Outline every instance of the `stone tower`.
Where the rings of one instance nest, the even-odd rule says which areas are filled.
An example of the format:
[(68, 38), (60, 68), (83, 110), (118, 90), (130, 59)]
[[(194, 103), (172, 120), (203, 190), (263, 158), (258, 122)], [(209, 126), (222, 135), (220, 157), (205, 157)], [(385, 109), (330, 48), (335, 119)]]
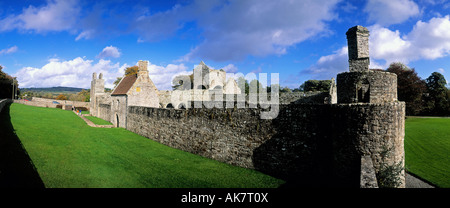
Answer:
[(97, 80), (97, 75), (94, 71), (91, 83), (91, 97), (93, 92), (94, 93), (96, 94), (99, 93), (104, 93), (104, 87), (105, 79), (104, 81), (102, 73), (100, 73), (98, 79)]
[[(348, 125), (343, 125), (342, 128), (347, 130), (341, 136), (341, 140), (334, 142), (334, 148), (339, 151), (348, 153), (346, 157), (335, 156), (335, 160), (336, 164), (347, 164), (337, 166), (341, 167), (356, 167), (353, 170), (338, 169), (338, 175), (342, 176), (349, 175), (353, 172), (360, 171), (361, 177), (361, 187), (378, 187), (376, 175), (384, 171), (386, 166), (393, 167), (400, 166), (404, 167), (404, 137), (405, 103), (397, 101), (397, 78), (396, 74), (380, 71), (369, 70), (369, 32), (367, 28), (360, 26), (356, 26), (349, 29), (347, 33), (349, 64), (349, 72), (341, 73), (337, 75), (337, 97), (338, 107), (347, 108), (347, 117), (341, 119), (340, 123), (344, 124), (348, 121)], [(405, 181), (404, 170), (400, 173), (396, 173), (400, 183), (397, 187), (405, 187)], [(349, 165), (351, 160), (357, 166)], [(390, 154), (385, 154), (386, 150)]]
[(393, 102), (397, 101), (397, 78), (396, 74), (386, 72), (374, 71), (369, 70), (370, 59), (369, 58), (369, 32), (367, 28), (360, 26), (356, 26), (349, 29), (346, 34), (347, 34), (349, 62), (349, 72), (338, 74), (337, 78), (338, 86), (337, 92), (338, 98), (338, 103), (378, 103)]
[(347, 36), (348, 47), (349, 63), (349, 68), (350, 72), (359, 71), (368, 71), (370, 62), (369, 57), (369, 32), (367, 28), (360, 26), (356, 26), (349, 29), (346, 34)]
[(97, 74), (94, 72), (92, 77), (90, 95), (90, 112), (93, 116), (97, 116), (97, 108), (96, 110), (97, 102), (97, 97), (98, 95), (102, 95), (105, 93), (104, 86), (105, 81), (103, 78), (103, 77), (102, 73), (100, 73), (98, 78), (97, 79)]

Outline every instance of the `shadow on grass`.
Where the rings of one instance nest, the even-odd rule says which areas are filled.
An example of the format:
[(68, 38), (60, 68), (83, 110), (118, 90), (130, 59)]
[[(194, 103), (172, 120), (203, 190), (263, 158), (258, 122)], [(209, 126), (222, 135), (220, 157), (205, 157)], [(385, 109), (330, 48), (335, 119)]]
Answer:
[(10, 104), (7, 104), (0, 113), (0, 188), (43, 188), (45, 187), (28, 154), (24, 148), (21, 142), (15, 133), (11, 122), (10, 111)]

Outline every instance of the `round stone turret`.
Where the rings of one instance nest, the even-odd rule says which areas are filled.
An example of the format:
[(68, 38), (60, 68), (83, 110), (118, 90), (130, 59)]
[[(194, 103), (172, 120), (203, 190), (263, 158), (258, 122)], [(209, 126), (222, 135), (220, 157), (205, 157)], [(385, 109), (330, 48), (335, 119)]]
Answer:
[(381, 103), (392, 102), (397, 101), (397, 78), (396, 74), (387, 72), (377, 71), (367, 71), (365, 72), (349, 72), (341, 73), (337, 75), (337, 91), (338, 103)]

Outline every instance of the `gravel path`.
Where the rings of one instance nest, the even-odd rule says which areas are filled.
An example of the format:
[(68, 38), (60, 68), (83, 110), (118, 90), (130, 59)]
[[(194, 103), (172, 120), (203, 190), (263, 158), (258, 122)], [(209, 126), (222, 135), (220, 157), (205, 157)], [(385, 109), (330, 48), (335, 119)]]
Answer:
[(435, 188), (435, 187), (423, 181), (418, 178), (414, 177), (414, 176), (407, 173), (405, 173), (406, 188)]
[(90, 114), (82, 115), (84, 114), (80, 115), (74, 111), (73, 111), (76, 115), (83, 119), (88, 125), (92, 127), (105, 128), (114, 128), (114, 125), (97, 125), (95, 124), (91, 121), (84, 117), (85, 116), (90, 116)]

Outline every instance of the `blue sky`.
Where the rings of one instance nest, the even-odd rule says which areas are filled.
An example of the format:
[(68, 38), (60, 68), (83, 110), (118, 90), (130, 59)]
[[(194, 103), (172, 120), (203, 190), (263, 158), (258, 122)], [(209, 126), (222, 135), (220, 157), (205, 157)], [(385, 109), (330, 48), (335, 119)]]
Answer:
[(450, 75), (450, 0), (369, 0), (365, 1), (315, 0), (227, 0), (194, 0), (150, 1), (118, 0), (100, 1), (78, 0), (21, 0), (15, 1), (0, 1), (0, 64), (8, 74), (18, 77), (20, 87), (44, 87), (61, 86), (90, 88), (92, 72), (103, 73), (109, 88), (117, 77), (123, 75), (124, 68), (135, 65), (140, 60), (148, 60), (150, 76), (159, 90), (170, 89), (172, 78), (177, 75), (191, 73), (193, 68), (202, 60), (210, 67), (233, 73), (279, 73), (279, 85), (295, 88), (308, 79), (330, 79), (340, 72), (348, 71), (348, 61), (345, 32), (352, 26), (361, 25), (370, 28), (370, 46), (371, 68), (387, 68), (391, 62), (400, 61), (413, 68), (425, 79), (434, 71), (441, 72), (449, 81)]

